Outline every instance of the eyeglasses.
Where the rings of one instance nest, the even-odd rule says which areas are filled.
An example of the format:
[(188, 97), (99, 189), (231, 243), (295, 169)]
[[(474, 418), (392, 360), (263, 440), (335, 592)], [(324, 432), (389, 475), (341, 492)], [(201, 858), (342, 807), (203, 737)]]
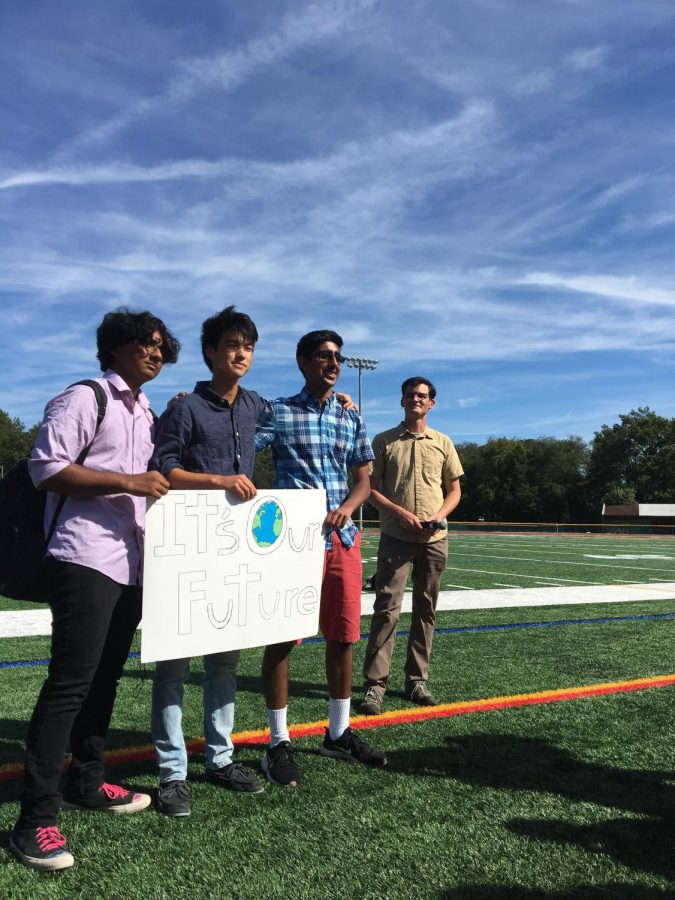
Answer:
[(406, 392), (403, 399), (410, 400), (430, 400), (430, 393), (410, 392)]
[(311, 354), (311, 358), (314, 359), (328, 362), (333, 360), (339, 364), (343, 363), (346, 359), (339, 352), (327, 351), (317, 351)]
[(147, 339), (139, 339), (137, 343), (140, 349), (147, 355), (156, 350), (158, 350), (163, 356), (163, 342), (161, 338), (156, 338), (152, 337)]

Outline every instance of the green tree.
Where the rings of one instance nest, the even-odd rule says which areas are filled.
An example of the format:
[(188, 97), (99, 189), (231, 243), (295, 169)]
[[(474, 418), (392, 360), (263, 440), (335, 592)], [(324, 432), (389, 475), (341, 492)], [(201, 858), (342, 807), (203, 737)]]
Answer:
[(605, 425), (596, 433), (592, 443), (588, 474), (589, 492), (598, 514), (603, 503), (612, 502), (675, 503), (675, 420), (657, 415), (647, 407), (641, 407), (619, 417), (621, 422), (612, 426)]
[(458, 445), (458, 450), (465, 473), (462, 483), (462, 498), (457, 517), (467, 520), (479, 519), (509, 521), (569, 521), (586, 519), (588, 514), (586, 495), (586, 471), (588, 463), (588, 447), (580, 437), (572, 437), (562, 440), (545, 437), (534, 439), (501, 438), (490, 439), (483, 446), (472, 443)]
[(5, 411), (0, 410), (0, 464), (3, 468), (5, 474), (19, 460), (28, 456), (32, 449), (39, 428), (38, 424), (27, 430), (19, 418), (11, 418)]
[(275, 472), (272, 455), (271, 447), (267, 447), (256, 455), (254, 470), (252, 480), (255, 485), (259, 490), (272, 488)]

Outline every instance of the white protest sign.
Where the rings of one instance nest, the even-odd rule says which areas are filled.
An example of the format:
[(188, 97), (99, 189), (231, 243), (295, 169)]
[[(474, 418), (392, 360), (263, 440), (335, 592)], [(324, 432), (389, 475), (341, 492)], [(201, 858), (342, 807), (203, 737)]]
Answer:
[(252, 501), (242, 501), (230, 492), (211, 490), (170, 491), (164, 498), (149, 504), (146, 516), (141, 662), (197, 656), (222, 651), (277, 643), (315, 635), (318, 629), (319, 604), (324, 554), (324, 540), (320, 529), (326, 514), (326, 496), (324, 490), (261, 490)]

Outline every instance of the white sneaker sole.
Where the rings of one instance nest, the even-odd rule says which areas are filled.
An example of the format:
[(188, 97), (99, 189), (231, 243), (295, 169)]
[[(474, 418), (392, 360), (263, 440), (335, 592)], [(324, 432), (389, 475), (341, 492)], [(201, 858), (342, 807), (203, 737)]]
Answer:
[(68, 851), (64, 851), (55, 857), (47, 858), (37, 858), (26, 855), (15, 845), (10, 837), (9, 844), (9, 848), (20, 861), (27, 867), (31, 869), (43, 871), (56, 871), (73, 866), (75, 861), (73, 855)]
[(95, 808), (91, 808), (74, 804), (64, 800), (61, 804), (61, 809), (65, 811), (70, 810), (75, 810), (89, 812), (99, 812), (113, 814), (129, 814), (142, 811), (148, 807), (151, 803), (151, 796), (146, 794), (138, 793), (134, 793), (131, 801), (123, 804)]

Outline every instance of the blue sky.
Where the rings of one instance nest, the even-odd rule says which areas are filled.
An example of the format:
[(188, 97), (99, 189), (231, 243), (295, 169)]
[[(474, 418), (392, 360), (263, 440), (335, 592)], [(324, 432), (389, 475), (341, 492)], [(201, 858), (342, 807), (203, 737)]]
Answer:
[[(232, 302), (254, 317), (261, 335), (253, 368), (244, 383), (267, 396), (294, 393), (300, 384), (293, 351), (301, 333), (328, 326), (343, 334), (346, 352), (378, 358), (378, 370), (364, 375), (364, 416), (372, 434), (397, 422), (400, 380), (412, 374), (428, 374), (440, 392), (430, 423), (462, 442), (494, 436), (591, 435), (639, 404), (675, 417), (675, 174), (675, 5), (667, 0), (371, 0), (184, 2), (173, 0), (35, 0), (2, 5), (0, 83), (0, 407), (31, 425), (50, 396), (71, 381), (95, 373), (94, 329), (105, 312), (122, 304), (160, 314), (183, 342), (182, 359), (147, 388), (158, 412), (170, 395), (204, 377), (198, 339), (201, 320)], [(356, 372), (345, 368), (340, 384), (356, 396)]]

